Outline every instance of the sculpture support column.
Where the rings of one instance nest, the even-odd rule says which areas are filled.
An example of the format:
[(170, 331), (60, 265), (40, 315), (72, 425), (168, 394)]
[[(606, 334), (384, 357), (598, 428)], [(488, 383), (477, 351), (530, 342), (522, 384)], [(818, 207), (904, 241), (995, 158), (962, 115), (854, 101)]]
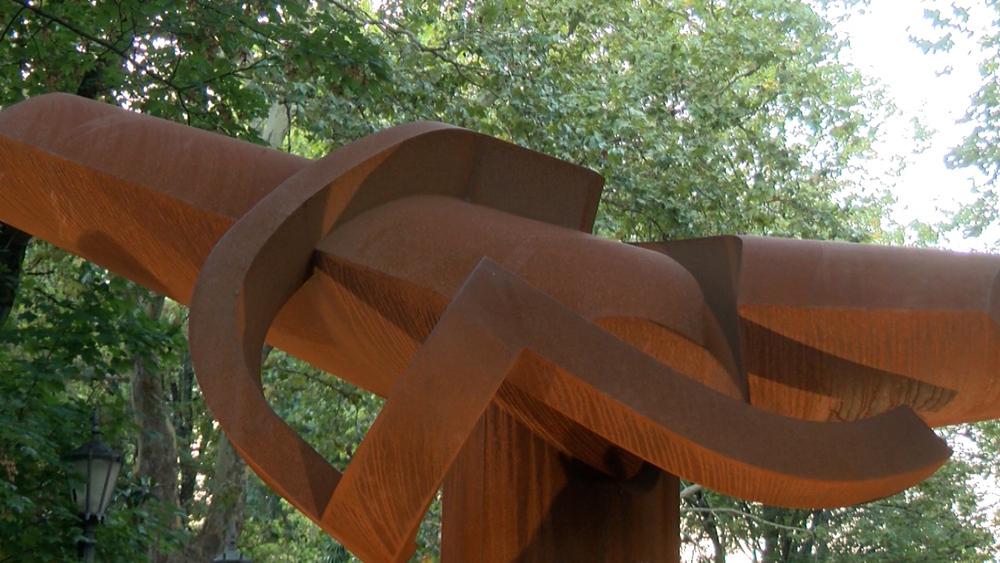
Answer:
[(442, 560), (446, 563), (473, 561), (488, 563), (512, 562), (677, 562), (679, 557), (679, 479), (649, 465), (628, 481), (618, 481), (562, 454), (496, 406), (490, 406), (445, 479), (443, 495), (442, 538)]

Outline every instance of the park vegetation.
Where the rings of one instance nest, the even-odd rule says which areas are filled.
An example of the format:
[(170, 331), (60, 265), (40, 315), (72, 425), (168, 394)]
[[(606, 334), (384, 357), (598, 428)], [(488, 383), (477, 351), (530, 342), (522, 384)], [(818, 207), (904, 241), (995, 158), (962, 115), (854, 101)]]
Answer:
[[(841, 62), (833, 20), (859, 6), (816, 0), (476, 0), (355, 2), (348, 0), (0, 0), (0, 109), (44, 92), (67, 92), (314, 158), (381, 128), (414, 120), (438, 120), (473, 129), (597, 170), (607, 179), (595, 232), (627, 243), (734, 233), (897, 244), (905, 237), (886, 215), (891, 198), (864, 174), (882, 125), (895, 110), (874, 81)], [(231, 523), (240, 531), (240, 548), (257, 561), (350, 561), (350, 555), (255, 478), (219, 431), (201, 398), (186, 349), (186, 308), (11, 228), (0, 224), (0, 562), (72, 560), (79, 531), (66, 489), (67, 466), (61, 456), (87, 439), (92, 405), (101, 404), (103, 438), (126, 454), (127, 464), (106, 522), (98, 529), (99, 559), (111, 561), (208, 561), (222, 550)], [(742, 502), (685, 482), (682, 494), (684, 559), (719, 563), (740, 551), (756, 561), (991, 561), (1000, 552), (987, 491), (995, 491), (1000, 425), (986, 423), (942, 431), (956, 445), (956, 457), (925, 483), (889, 499), (837, 510), (789, 510)], [(342, 470), (380, 408), (382, 400), (273, 349), (263, 365), (263, 389), (274, 410)], [(983, 126), (952, 154), (955, 166), (979, 166), (989, 177), (979, 207), (966, 211), (965, 225), (987, 224), (996, 218), (999, 51), (984, 58), (985, 85), (968, 114)], [(441, 507), (433, 506), (418, 536), (418, 561), (437, 560)]]

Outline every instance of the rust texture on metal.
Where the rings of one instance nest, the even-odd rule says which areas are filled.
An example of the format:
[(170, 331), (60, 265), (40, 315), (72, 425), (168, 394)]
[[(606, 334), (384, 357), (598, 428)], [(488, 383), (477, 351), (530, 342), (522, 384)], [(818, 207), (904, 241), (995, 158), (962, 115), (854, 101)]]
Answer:
[[(599, 550), (612, 560), (676, 558), (676, 540), (632, 539), (629, 518), (659, 531), (676, 525), (676, 475), (741, 498), (792, 507), (834, 507), (891, 495), (928, 477), (951, 453), (930, 426), (1000, 417), (999, 339), (995, 298), (1000, 257), (925, 250), (735, 236), (631, 246), (590, 236), (603, 179), (588, 170), (465, 130), (434, 123), (405, 124), (367, 137), (313, 161), (70, 96), (49, 94), (0, 111), (0, 219), (190, 306), (191, 352), (205, 400), (234, 445), (265, 482), (365, 561), (403, 561), (411, 555), (417, 526), (436, 492), (445, 483), (445, 556), (457, 560), (543, 560), (572, 529), (592, 539), (575, 547)], [(260, 389), (260, 350), (265, 341), (388, 400), (343, 475), (332, 467), (270, 409)], [(642, 489), (617, 499), (604, 482)], [(602, 518), (604, 534), (583, 532)]]

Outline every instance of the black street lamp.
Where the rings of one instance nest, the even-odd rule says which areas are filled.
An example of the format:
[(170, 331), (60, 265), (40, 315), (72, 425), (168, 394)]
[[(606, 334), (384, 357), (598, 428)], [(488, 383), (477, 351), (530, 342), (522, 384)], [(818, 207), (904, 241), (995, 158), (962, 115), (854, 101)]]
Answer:
[(78, 475), (84, 477), (84, 481), (73, 481), (71, 485), (71, 497), (77, 505), (85, 538), (78, 543), (78, 554), (80, 559), (90, 562), (94, 560), (96, 543), (95, 534), (97, 525), (103, 518), (122, 466), (122, 455), (99, 441), (99, 421), (96, 405), (92, 417), (91, 441), (65, 456), (67, 460), (73, 463)]
[(229, 542), (229, 547), (213, 559), (212, 563), (226, 562), (243, 563), (253, 563), (252, 559), (242, 554), (236, 547), (236, 535), (235, 524), (230, 523)]

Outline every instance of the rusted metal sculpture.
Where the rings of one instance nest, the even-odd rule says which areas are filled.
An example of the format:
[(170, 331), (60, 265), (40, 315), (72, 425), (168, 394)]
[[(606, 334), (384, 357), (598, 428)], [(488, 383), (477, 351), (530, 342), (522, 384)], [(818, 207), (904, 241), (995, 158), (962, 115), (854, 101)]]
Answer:
[[(995, 295), (1000, 258), (923, 250), (746, 237), (726, 237), (631, 246), (589, 236), (603, 180), (587, 170), (465, 130), (423, 122), (378, 133), (312, 161), (73, 97), (52, 94), (0, 111), (0, 219), (190, 306), (191, 348), (201, 388), (212, 412), (249, 465), (270, 486), (365, 561), (405, 561), (422, 515), (444, 482), (443, 556), (453, 561), (666, 560), (677, 557), (677, 475), (737, 497), (791, 507), (829, 507), (853, 504), (893, 494), (928, 477), (950, 453), (928, 426), (1000, 417), (1000, 356)], [(260, 350), (265, 341), (389, 400), (345, 472), (341, 475), (275, 415), (260, 392)]]

